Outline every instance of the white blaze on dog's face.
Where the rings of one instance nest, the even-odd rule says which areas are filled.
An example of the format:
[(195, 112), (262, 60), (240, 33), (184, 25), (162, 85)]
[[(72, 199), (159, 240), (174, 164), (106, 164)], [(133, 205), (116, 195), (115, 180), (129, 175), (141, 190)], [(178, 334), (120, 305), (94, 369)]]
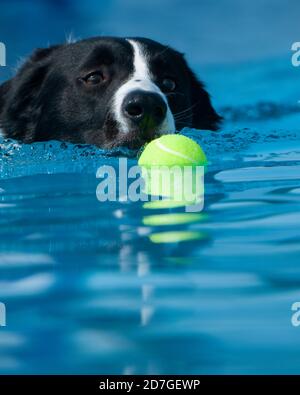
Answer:
[[(176, 129), (173, 115), (169, 107), (168, 100), (161, 90), (153, 81), (148, 63), (147, 54), (143, 44), (128, 38), (128, 41), (133, 49), (133, 66), (134, 72), (126, 82), (117, 90), (115, 94), (113, 107), (115, 118), (119, 126), (121, 132), (125, 133), (129, 133), (133, 123), (144, 128), (148, 126), (152, 127), (148, 124), (152, 121), (152, 125), (156, 128), (155, 134), (160, 135), (168, 133), (174, 133)], [(152, 114), (146, 114), (145, 106), (151, 107), (150, 112), (158, 111), (158, 116), (155, 121), (150, 119)], [(124, 109), (127, 97), (130, 103), (130, 96), (131, 94), (132, 117)], [(147, 103), (151, 94), (152, 99), (152, 103)], [(143, 120), (145, 121), (142, 126)]]

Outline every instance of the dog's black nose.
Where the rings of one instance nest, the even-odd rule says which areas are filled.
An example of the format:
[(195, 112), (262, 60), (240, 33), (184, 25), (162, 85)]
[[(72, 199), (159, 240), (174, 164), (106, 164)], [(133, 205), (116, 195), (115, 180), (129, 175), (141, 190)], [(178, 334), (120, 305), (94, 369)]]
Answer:
[(123, 113), (125, 117), (129, 119), (143, 129), (152, 129), (156, 127), (161, 124), (164, 119), (166, 115), (167, 110), (167, 106), (165, 102), (162, 97), (158, 94), (154, 92), (144, 91), (140, 90), (136, 90), (128, 94), (124, 100), (122, 108)]

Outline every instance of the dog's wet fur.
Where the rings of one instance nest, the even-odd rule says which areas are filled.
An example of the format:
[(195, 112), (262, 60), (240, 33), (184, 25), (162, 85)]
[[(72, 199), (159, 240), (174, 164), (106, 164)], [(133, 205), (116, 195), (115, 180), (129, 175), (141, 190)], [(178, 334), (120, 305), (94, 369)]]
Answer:
[(92, 144), (108, 149), (120, 146), (137, 148), (157, 136), (167, 133), (173, 133), (185, 127), (200, 129), (217, 130), (221, 119), (212, 106), (209, 95), (202, 84), (191, 70), (182, 54), (171, 48), (149, 39), (141, 38), (127, 38), (97, 37), (78, 41), (36, 50), (18, 71), (15, 77), (0, 86), (0, 127), (4, 136), (28, 143), (49, 140), (62, 140), (75, 143)]

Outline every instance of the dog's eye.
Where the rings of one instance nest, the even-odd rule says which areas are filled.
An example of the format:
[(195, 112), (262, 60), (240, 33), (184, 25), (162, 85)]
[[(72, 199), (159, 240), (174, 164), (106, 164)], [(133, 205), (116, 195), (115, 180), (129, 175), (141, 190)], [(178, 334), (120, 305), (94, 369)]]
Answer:
[(96, 85), (102, 83), (105, 79), (104, 74), (99, 71), (95, 72), (93, 72), (89, 74), (83, 78), (84, 82), (88, 85)]
[(164, 78), (162, 82), (162, 87), (165, 92), (171, 92), (175, 90), (176, 88), (176, 83), (173, 79), (169, 78)]

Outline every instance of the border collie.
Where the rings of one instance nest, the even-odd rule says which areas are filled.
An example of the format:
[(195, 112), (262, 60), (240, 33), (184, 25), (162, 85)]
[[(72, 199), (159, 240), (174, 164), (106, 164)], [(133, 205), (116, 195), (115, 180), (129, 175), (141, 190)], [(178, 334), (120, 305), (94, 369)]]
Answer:
[(121, 146), (137, 148), (157, 136), (167, 133), (172, 133), (185, 127), (201, 129), (217, 130), (221, 119), (212, 106), (209, 95), (188, 66), (182, 54), (167, 46), (146, 38), (127, 38), (98, 37), (36, 50), (20, 69), (15, 77), (0, 86), (0, 126), (5, 136), (28, 143), (55, 139), (78, 143), (93, 144), (106, 149)]

